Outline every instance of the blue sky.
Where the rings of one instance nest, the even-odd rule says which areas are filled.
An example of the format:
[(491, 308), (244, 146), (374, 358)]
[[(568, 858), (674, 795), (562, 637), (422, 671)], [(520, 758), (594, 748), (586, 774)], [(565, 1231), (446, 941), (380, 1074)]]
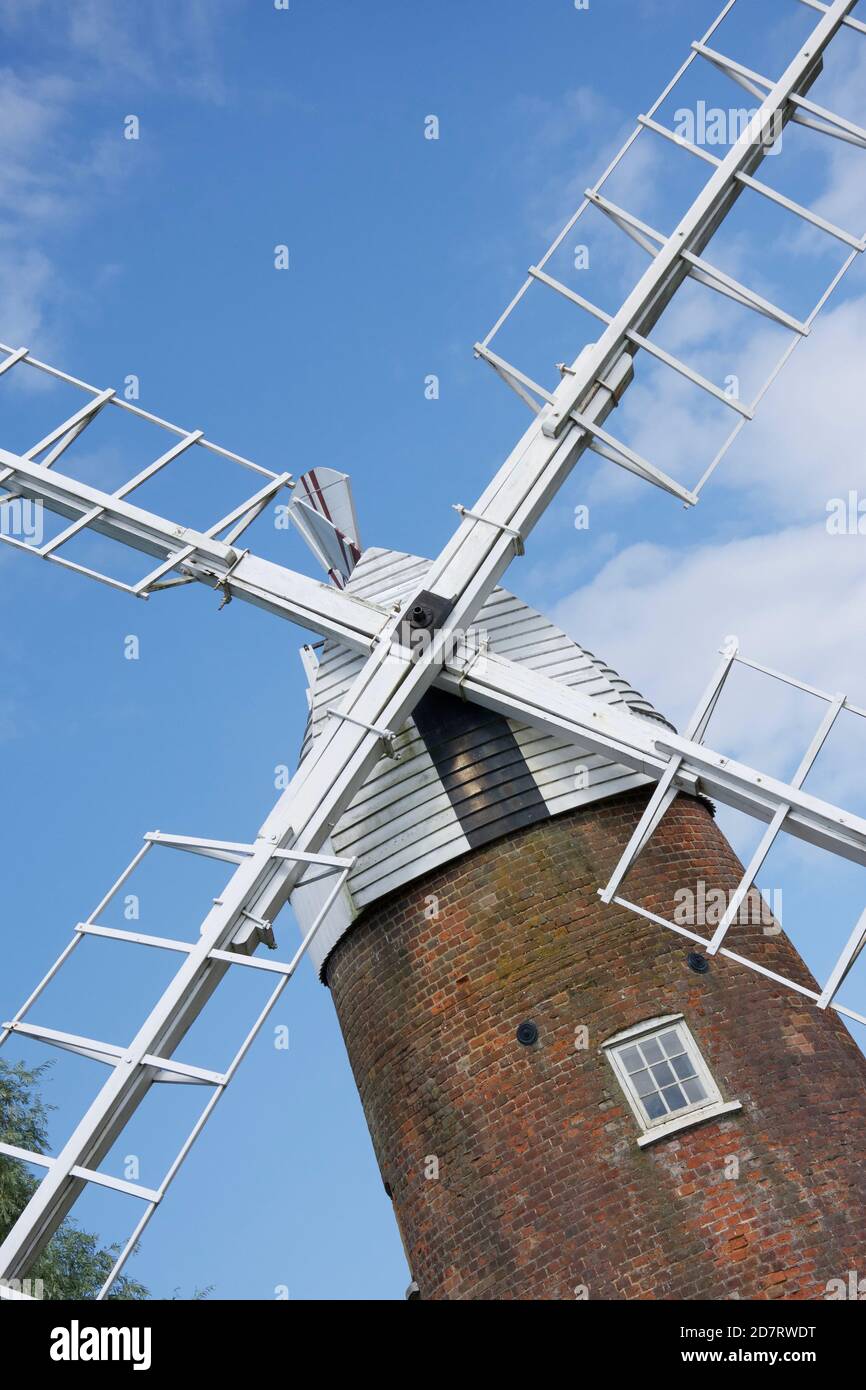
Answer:
[[(433, 555), (451, 534), (454, 502), (472, 503), (525, 426), (526, 409), (471, 353), (581, 196), (716, 14), (716, 0), (594, 0), (581, 12), (568, 0), (443, 0), (437, 5), (311, 0), (147, 4), (0, 2), (0, 337), (103, 387), (139, 376), (142, 405), (280, 472), (324, 463), (352, 474), (364, 541)], [(0, 696), (0, 754), (5, 778), (2, 1007), (8, 1017), (152, 829), (249, 840), (275, 799), (274, 767), (294, 763), (305, 715), (298, 630), (194, 586), (141, 603), (4, 549), (0, 562), (5, 678)], [(508, 576), (509, 585), (614, 664), (680, 724), (705, 685), (724, 635), (737, 632), (747, 654), (866, 704), (864, 536), (827, 534), (827, 504), (863, 487), (865, 272), (859, 263), (693, 511), (586, 455)], [(212, 1284), (218, 1297), (247, 1298), (400, 1298), (409, 1278), (327, 993), (306, 971), (286, 993), (273, 1021), (290, 1027), (288, 1052), (263, 1033), (158, 1214), (132, 1268), (159, 1296)], [(129, 1036), (173, 964), (136, 948), (88, 942), (32, 1014), (35, 1021), (118, 1042)], [(839, 264), (841, 250), (749, 196), (712, 249), (717, 263), (793, 313), (805, 314)], [(866, 899), (862, 872), (787, 843), (774, 852), (758, 884), (784, 890), (785, 924), (815, 969), (826, 972)], [(646, 371), (629, 391), (614, 428), (645, 455), (691, 485), (711, 458), (726, 420), (662, 372)], [(693, 285), (659, 328), (659, 340), (720, 383), (735, 373), (748, 397), (785, 340), (763, 322)], [(789, 774), (822, 715), (821, 706), (745, 674), (734, 683), (712, 738), (750, 762)], [(857, 233), (866, 225), (863, 153), (791, 127), (761, 177)], [(646, 134), (610, 185), (610, 196), (665, 232), (697, 191), (704, 167)], [(547, 385), (590, 337), (591, 322), (534, 292), (494, 346)], [(740, 0), (713, 43), (774, 77), (818, 17), (795, 0)], [(592, 213), (565, 245), (556, 273), (611, 311), (643, 268), (641, 253)], [(152, 854), (140, 890), (142, 931), (192, 932), (220, 883), (208, 869)], [(193, 1088), (162, 1087), (105, 1166), (120, 1174), (126, 1154), (139, 1155), (142, 1183), (156, 1185), (201, 1101)], [(86, 432), (69, 471), (112, 487), (167, 445), (112, 413)], [(0, 378), (0, 446), (24, 450), (81, 401), (12, 376)], [(168, 484), (149, 504), (190, 525), (214, 520), (257, 482), (216, 464)], [(250, 1024), (260, 994), (238, 980), (189, 1039), (185, 1058), (222, 1067)], [(846, 715), (809, 787), (862, 813), (863, 722)], [(814, 97), (866, 123), (866, 52), (861, 35), (841, 35)], [(58, 1144), (103, 1076), (95, 1065), (61, 1054), (48, 1087)], [(723, 109), (749, 104), (741, 90), (697, 64), (658, 117), (670, 125), (702, 99)], [(80, 1205), (82, 1221), (122, 1239), (139, 1213), (130, 1200), (98, 1193)], [(249, 537), (257, 551), (315, 573), (302, 544), (263, 517)], [(75, 558), (140, 577), (142, 564), (85, 539)], [(728, 815), (722, 823), (745, 854), (759, 830)], [(843, 1001), (866, 1012), (866, 972), (847, 984)], [(575, 505), (590, 506), (589, 531), (574, 529)], [(576, 243), (589, 247), (590, 269), (574, 271)], [(290, 270), (274, 269), (275, 245), (289, 246)], [(122, 138), (128, 115), (139, 117), (140, 139)], [(439, 117), (439, 140), (423, 138), (427, 116)], [(428, 375), (440, 377), (439, 399), (424, 398)], [(123, 657), (128, 636), (139, 638), (139, 660)], [(279, 934), (288, 948), (294, 929), (286, 913)]]

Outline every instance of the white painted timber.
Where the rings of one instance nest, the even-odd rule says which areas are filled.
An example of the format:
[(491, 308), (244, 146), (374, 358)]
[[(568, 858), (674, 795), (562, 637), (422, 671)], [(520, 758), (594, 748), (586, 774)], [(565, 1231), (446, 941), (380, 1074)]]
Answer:
[[(330, 838), (328, 851), (357, 861), (346, 884), (314, 940), (310, 953), (318, 970), (360, 911), (385, 895), (470, 850), (470, 844), (422, 738), (410, 718), (396, 741), (400, 761), (380, 760), (341, 817)], [(496, 589), (483, 607), (473, 630), (488, 637), (490, 651), (605, 704), (643, 717), (663, 732), (668, 727), (646, 699), (615, 671), (580, 646), (540, 614), (503, 589)], [(514, 720), (508, 722), (517, 746), (552, 816), (645, 784), (648, 779), (598, 753), (581, 754), (573, 743)], [(398, 552), (371, 547), (362, 554), (346, 591), (382, 608), (403, 602), (423, 584), (430, 562)], [(330, 638), (321, 646), (312, 697), (312, 709), (302, 749), (301, 763), (330, 724), (326, 710), (342, 700), (363, 665), (364, 657)], [(330, 885), (312, 870), (295, 889), (291, 902), (303, 933), (320, 910)], [(480, 752), (478, 769), (483, 772), (484, 754)]]

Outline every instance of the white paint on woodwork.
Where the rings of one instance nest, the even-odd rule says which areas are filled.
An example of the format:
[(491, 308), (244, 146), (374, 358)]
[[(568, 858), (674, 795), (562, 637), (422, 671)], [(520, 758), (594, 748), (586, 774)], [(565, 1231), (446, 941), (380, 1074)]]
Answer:
[[(318, 970), (359, 912), (378, 899), (467, 851), (471, 848), (431, 759), (411, 719), (397, 740), (400, 762), (382, 758), (339, 821), (324, 852), (358, 859), (346, 885), (309, 950)], [(496, 589), (482, 609), (476, 627), (488, 636), (490, 649), (611, 706), (625, 707), (636, 715), (658, 721), (662, 718), (620, 675), (577, 644), (545, 618), (503, 589)], [(644, 784), (645, 778), (596, 754), (584, 754), (574, 745), (510, 720), (510, 727), (552, 816)], [(372, 547), (364, 552), (347, 587), (349, 592), (386, 606), (401, 601), (422, 584), (430, 562), (397, 552)], [(301, 760), (325, 729), (328, 707), (338, 704), (365, 660), (328, 638), (320, 648), (310, 716), (302, 747)], [(291, 902), (302, 931), (306, 931), (330, 890), (330, 881), (313, 869), (295, 889)], [(576, 789), (576, 764), (586, 767), (586, 786)]]

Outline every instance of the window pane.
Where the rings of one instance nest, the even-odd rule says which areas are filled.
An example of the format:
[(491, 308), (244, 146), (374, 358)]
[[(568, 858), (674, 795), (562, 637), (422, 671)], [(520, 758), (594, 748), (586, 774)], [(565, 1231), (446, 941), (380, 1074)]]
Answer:
[(682, 1083), (682, 1088), (691, 1104), (707, 1098), (705, 1089), (702, 1083), (697, 1077), (686, 1080)]
[(673, 1111), (684, 1108), (688, 1103), (684, 1094), (678, 1085), (674, 1085), (663, 1090), (662, 1094), (670, 1110)]
[(657, 1089), (654, 1080), (647, 1069), (632, 1075), (631, 1079), (639, 1096), (642, 1097)]
[(645, 1117), (644, 1126), (648, 1129), (673, 1117), (679, 1118), (692, 1108), (696, 1109), (695, 1120), (701, 1118), (697, 1108), (705, 1105), (718, 1094), (711, 1081), (700, 1078), (701, 1058), (700, 1051), (690, 1039), (685, 1024), (663, 1026), (654, 1033), (639, 1035), (634, 1041), (620, 1044), (608, 1054), (612, 1061), (616, 1059), (620, 1083), (633, 1104), (639, 1103)]
[(663, 1062), (658, 1065), (654, 1065), (651, 1069), (656, 1082), (661, 1087), (672, 1084), (676, 1079), (670, 1065), (666, 1062)]
[(658, 1093), (654, 1092), (652, 1094), (644, 1098), (642, 1103), (650, 1120), (662, 1118), (667, 1114), (665, 1106)]
[(622, 1058), (629, 1073), (632, 1073), (643, 1068), (645, 1064), (637, 1047), (630, 1046), (622, 1049), (619, 1054)]
[(672, 1059), (670, 1064), (673, 1068), (678, 1078), (685, 1078), (695, 1075), (696, 1069), (688, 1054), (685, 1053)]

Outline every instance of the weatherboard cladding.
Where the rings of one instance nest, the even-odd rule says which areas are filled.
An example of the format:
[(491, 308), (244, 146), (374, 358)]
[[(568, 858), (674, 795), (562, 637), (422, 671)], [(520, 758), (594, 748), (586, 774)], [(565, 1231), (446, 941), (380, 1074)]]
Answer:
[(442, 691), (434, 689), (426, 692), (413, 713), (414, 721), (471, 848), (475, 849), (509, 831), (549, 818), (546, 804), (506, 717)]
[[(339, 821), (329, 843), (336, 854), (357, 859), (346, 886), (314, 940), (310, 953), (318, 969), (361, 909), (441, 864), (507, 833), (563, 812), (642, 785), (646, 779), (598, 755), (582, 754), (576, 746), (435, 689), (427, 693), (397, 739), (400, 761), (382, 758)], [(607, 704), (625, 706), (637, 716), (665, 723), (649, 703), (615, 672), (571, 640), (544, 617), (504, 590), (497, 589), (482, 609), (475, 628), (486, 635), (491, 649)], [(430, 562), (401, 553), (373, 548), (365, 550), (348, 583), (349, 591), (388, 607), (421, 588)], [(328, 638), (319, 648), (319, 663), (311, 689), (311, 711), (301, 750), (302, 763), (328, 720), (327, 708), (339, 704), (365, 660)], [(293, 893), (292, 904), (302, 930), (307, 931), (333, 883), (319, 872), (307, 876)], [(576, 777), (578, 762), (586, 775)]]

